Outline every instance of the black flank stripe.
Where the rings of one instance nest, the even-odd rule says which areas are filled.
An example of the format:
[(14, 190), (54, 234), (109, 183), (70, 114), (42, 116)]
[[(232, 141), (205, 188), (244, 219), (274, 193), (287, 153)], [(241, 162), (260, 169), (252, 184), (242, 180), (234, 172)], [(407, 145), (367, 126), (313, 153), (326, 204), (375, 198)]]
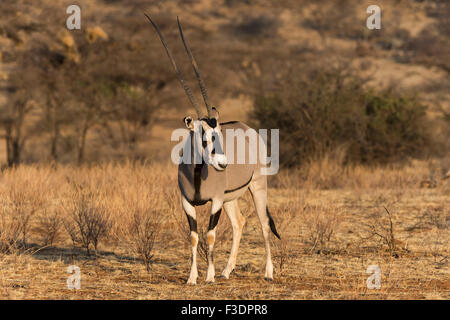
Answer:
[(225, 193), (230, 193), (236, 191), (245, 187), (250, 183), (253, 177), (253, 172), (251, 177), (248, 181), (248, 182), (241, 186), (234, 189), (226, 190), (225, 189)]
[(220, 125), (234, 124), (240, 122), (238, 121), (230, 121), (228, 122), (220, 123)]

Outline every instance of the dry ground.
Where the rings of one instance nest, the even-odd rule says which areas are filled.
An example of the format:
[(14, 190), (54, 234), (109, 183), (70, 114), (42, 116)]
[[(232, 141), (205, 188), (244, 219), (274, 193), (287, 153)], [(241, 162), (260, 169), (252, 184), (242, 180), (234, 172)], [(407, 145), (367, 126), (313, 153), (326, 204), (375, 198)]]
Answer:
[[(189, 249), (186, 234), (187, 222), (177, 201), (176, 170), (173, 165), (108, 165), (90, 168), (48, 167), (26, 167), (4, 171), (0, 179), (0, 191), (2, 195), (0, 233), (3, 244), (10, 244), (0, 256), (0, 297), (4, 299), (450, 299), (449, 249), (450, 195), (449, 180), (436, 178), (436, 162), (414, 162), (403, 169), (338, 168), (323, 160), (300, 171), (281, 172), (279, 176), (270, 180), (269, 201), (271, 210), (283, 240), (273, 239), (275, 278), (273, 282), (264, 282), (264, 249), (259, 227), (249, 195), (240, 200), (242, 211), (248, 218), (241, 244), (236, 272), (228, 280), (217, 278), (215, 284), (204, 284), (206, 264), (200, 256), (198, 286), (192, 287), (185, 284), (189, 270)], [(102, 237), (96, 254), (87, 255), (85, 249), (73, 245), (64, 226), (73, 211), (73, 204), (80, 200), (80, 189), (95, 195), (95, 202), (109, 222), (108, 234)], [(136, 211), (162, 216), (161, 231), (157, 236), (149, 273), (137, 253), (130, 222)], [(231, 232), (225, 215), (220, 219), (216, 257), (216, 275), (224, 268), (231, 243)], [(379, 265), (382, 275), (380, 290), (366, 288), (366, 270), (369, 265)], [(66, 285), (68, 265), (78, 265), (81, 270), (81, 290), (69, 290)], [(58, 217), (60, 222), (53, 245), (44, 245), (49, 228), (44, 228), (45, 217)], [(21, 231), (13, 244), (7, 241), (8, 235), (25, 217), (29, 217), (24, 246)], [(208, 215), (205, 207), (200, 212), (200, 224), (204, 227)]]

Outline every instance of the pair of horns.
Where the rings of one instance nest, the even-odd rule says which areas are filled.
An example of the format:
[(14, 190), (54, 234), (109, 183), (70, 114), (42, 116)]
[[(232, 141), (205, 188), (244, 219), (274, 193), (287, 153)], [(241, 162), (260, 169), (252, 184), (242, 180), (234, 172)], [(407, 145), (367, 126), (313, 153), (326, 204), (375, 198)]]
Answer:
[[(146, 14), (145, 15), (152, 25), (159, 36), (162, 43), (170, 60), (179, 80), (185, 91), (191, 103), (195, 109), (199, 118), (203, 117), (201, 109), (190, 88), (184, 79), (182, 74), (175, 61), (171, 52), (168, 47), (164, 37), (156, 23)], [(209, 101), (205, 85), (199, 71), (198, 66), (189, 47), (186, 42), (184, 36), (180, 22), (179, 18), (177, 17), (178, 26), (181, 38), (184, 46), (189, 57), (201, 90), (202, 95), (207, 109), (208, 118), (212, 118), (212, 108)]]

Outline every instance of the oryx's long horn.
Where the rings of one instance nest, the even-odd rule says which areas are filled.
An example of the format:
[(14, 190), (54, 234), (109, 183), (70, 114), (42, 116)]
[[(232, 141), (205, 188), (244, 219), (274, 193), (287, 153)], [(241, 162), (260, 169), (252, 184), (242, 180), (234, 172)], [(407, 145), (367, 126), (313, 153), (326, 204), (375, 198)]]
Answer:
[(179, 18), (177, 16), (177, 20), (181, 38), (187, 53), (190, 59), (195, 73), (199, 84), (204, 101), (207, 109), (208, 114), (208, 118), (212, 116), (212, 108), (209, 102), (207, 91), (199, 71), (198, 66), (189, 47), (186, 42), (184, 36), (180, 22)]
[(168, 47), (164, 37), (161, 32), (159, 28), (156, 24), (148, 15), (144, 13), (144, 14), (153, 26), (155, 30), (159, 36), (162, 43), (171, 62), (179, 80), (185, 91), (191, 103), (194, 107), (197, 113), (199, 119), (200, 118), (202, 117), (202, 113), (201, 109), (192, 93), (191, 89), (190, 88), (185, 81), (182, 74), (175, 61), (171, 52)]

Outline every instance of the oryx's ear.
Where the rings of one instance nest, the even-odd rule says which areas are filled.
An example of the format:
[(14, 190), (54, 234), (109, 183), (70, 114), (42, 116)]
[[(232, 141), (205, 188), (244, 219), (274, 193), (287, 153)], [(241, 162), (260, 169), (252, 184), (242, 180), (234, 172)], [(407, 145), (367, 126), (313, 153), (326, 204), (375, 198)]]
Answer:
[(191, 130), (194, 130), (194, 122), (192, 117), (189, 116), (184, 118), (184, 122), (187, 128)]
[(212, 117), (216, 119), (217, 121), (219, 118), (219, 113), (215, 107), (212, 107)]

